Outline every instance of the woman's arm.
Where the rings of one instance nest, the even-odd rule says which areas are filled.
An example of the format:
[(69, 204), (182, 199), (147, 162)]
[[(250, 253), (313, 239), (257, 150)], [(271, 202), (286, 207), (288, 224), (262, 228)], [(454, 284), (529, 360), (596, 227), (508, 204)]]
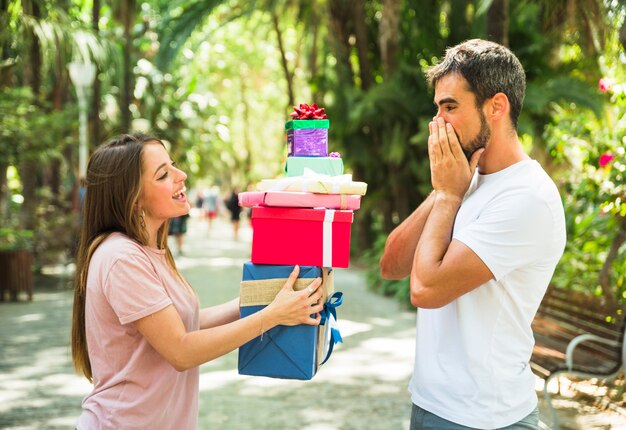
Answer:
[[(160, 311), (135, 321), (136, 328), (161, 355), (179, 372), (192, 368), (226, 354), (279, 324), (289, 326), (302, 324), (319, 325), (323, 304), (321, 300), (323, 290), (319, 288), (322, 282), (321, 278), (316, 278), (305, 290), (295, 292), (292, 287), (300, 270), (294, 270), (272, 303), (262, 310), (244, 318), (222, 325), (190, 332), (186, 332), (183, 322), (174, 306), (170, 305)], [(233, 311), (226, 311), (222, 314), (225, 318)], [(228, 309), (232, 301), (224, 305)]]
[(239, 311), (239, 297), (223, 304), (218, 305), (206, 308), (200, 310), (200, 329), (204, 329), (227, 324), (235, 321), (239, 319), (240, 312)]

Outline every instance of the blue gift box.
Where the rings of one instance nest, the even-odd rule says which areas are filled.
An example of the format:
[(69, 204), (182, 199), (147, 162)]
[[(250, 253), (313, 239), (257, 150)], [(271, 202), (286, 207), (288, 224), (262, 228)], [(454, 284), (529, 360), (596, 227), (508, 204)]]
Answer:
[[(326, 332), (330, 332), (330, 324), (312, 326), (303, 324), (296, 326), (276, 326), (239, 348), (238, 363), (239, 374), (279, 378), (309, 380), (314, 376), (327, 346)], [(243, 271), (240, 302), (240, 314), (242, 318), (259, 311), (272, 301), (276, 294), (284, 284), (294, 267), (286, 265), (261, 265), (248, 262), (243, 265)], [(324, 299), (333, 292), (332, 269), (324, 269), (312, 266), (301, 266), (299, 277), (294, 286), (296, 290), (305, 289), (316, 277), (323, 277)]]

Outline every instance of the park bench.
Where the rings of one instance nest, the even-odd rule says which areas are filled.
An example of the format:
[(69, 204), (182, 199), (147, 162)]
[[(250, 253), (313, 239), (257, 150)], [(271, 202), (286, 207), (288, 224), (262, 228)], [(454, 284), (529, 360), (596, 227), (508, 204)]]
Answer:
[(568, 374), (581, 378), (612, 379), (623, 370), (626, 359), (626, 349), (624, 345), (625, 327), (626, 322), (624, 306), (610, 304), (598, 297), (549, 286), (532, 324), (535, 340), (535, 345), (530, 363), (534, 373), (544, 379), (544, 397), (552, 414), (553, 428), (558, 429), (558, 421), (547, 388), (551, 379), (563, 374)]

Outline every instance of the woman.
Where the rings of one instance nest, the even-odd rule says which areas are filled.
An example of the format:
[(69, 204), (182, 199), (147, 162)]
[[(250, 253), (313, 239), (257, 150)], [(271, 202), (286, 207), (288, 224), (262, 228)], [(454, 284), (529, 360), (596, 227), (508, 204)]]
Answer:
[(89, 161), (87, 176), (82, 228), (77, 259), (72, 330), (72, 355), (75, 368), (93, 382), (95, 389), (83, 400), (83, 412), (77, 421), (77, 429), (196, 429), (198, 410), (199, 365), (230, 352), (276, 325), (319, 324), (322, 309), (320, 279), (316, 279), (304, 291), (294, 292), (293, 285), (298, 273), (297, 267), (273, 302), (260, 312), (240, 320), (237, 299), (221, 305), (200, 310), (197, 296), (177, 270), (171, 253), (167, 246), (168, 219), (188, 213), (190, 208), (185, 192), (186, 174), (174, 166), (161, 140), (143, 135), (122, 135), (96, 150)]

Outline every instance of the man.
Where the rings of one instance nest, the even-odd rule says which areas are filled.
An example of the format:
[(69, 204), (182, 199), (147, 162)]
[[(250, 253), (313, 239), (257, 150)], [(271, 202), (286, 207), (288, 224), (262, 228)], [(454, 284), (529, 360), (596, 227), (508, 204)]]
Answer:
[(401, 279), (410, 275), (410, 302), (418, 308), (415, 365), (409, 388), (413, 404), (410, 429), (536, 429), (538, 425), (537, 397), (534, 389), (535, 379), (528, 364), (534, 342), (531, 323), (565, 245), (564, 213), (558, 190), (539, 164), (524, 153), (516, 131), (525, 91), (525, 74), (519, 60), (505, 47), (484, 40), (470, 40), (447, 50), (443, 61), (429, 70), (427, 76), (434, 89), (437, 113), (430, 125), (428, 144), (433, 192), (388, 238), (380, 264), (382, 276), (388, 279)]

